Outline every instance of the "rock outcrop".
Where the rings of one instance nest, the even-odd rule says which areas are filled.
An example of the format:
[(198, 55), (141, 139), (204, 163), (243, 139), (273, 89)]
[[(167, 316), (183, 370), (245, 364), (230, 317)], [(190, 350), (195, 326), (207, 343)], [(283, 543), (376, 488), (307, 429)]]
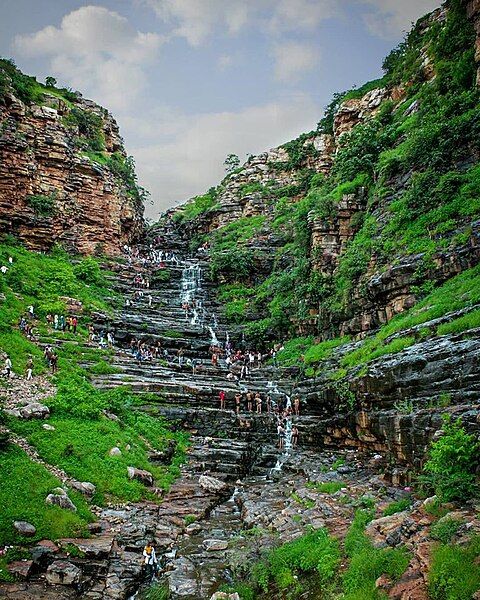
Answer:
[[(141, 201), (110, 168), (108, 160), (113, 156), (121, 163), (127, 160), (118, 126), (112, 116), (103, 108), (78, 96), (73, 104), (45, 91), (42, 104), (22, 102), (10, 89), (0, 97), (0, 232), (16, 236), (30, 248), (45, 251), (57, 242), (70, 250), (91, 254), (96, 251), (117, 255), (122, 245), (137, 240), (143, 229), (143, 207)], [(93, 153), (78, 143), (81, 136), (79, 126), (69, 117), (73, 110), (79, 115), (94, 115), (101, 153)]]

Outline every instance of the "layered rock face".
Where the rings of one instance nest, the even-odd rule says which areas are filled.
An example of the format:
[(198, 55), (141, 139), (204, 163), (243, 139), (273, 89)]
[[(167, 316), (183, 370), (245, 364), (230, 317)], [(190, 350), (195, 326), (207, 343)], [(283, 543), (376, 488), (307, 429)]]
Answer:
[[(70, 250), (87, 253), (98, 251), (116, 255), (122, 245), (137, 240), (143, 229), (143, 209), (141, 201), (128, 193), (123, 182), (108, 167), (80, 152), (77, 146), (78, 128), (67, 125), (65, 120), (71, 109), (61, 98), (46, 95), (45, 105), (26, 104), (8, 92), (0, 101), (0, 231), (19, 237), (30, 249), (47, 250), (57, 242)], [(107, 157), (114, 153), (125, 159), (126, 155), (116, 122), (108, 112), (92, 102), (79, 98), (75, 104), (76, 111), (96, 115), (101, 125), (101, 134), (104, 140), (104, 155)]]

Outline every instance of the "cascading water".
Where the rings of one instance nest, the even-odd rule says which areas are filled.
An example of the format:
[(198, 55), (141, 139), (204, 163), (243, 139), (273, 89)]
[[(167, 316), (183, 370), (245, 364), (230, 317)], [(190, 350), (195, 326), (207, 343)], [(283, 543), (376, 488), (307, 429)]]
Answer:
[(219, 345), (219, 341), (214, 330), (210, 325), (208, 328), (211, 338), (211, 345), (215, 347), (218, 347)]

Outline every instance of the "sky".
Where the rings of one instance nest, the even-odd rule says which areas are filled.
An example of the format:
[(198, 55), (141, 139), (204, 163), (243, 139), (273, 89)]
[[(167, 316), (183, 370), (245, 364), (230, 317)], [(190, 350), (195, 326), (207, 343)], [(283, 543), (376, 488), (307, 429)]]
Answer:
[(146, 205), (146, 216), (155, 220), (159, 214), (218, 183), (225, 173), (223, 161), (230, 152), (238, 155), (243, 163), (248, 154), (257, 154), (315, 128), (334, 92), (346, 90), (381, 76), (382, 59), (403, 38), (411, 23), (440, 4), (439, 0), (96, 0), (0, 0), (0, 55), (14, 59), (19, 68), (43, 81), (48, 74), (56, 78), (59, 85), (73, 88), (109, 109), (117, 120), (129, 154), (135, 157), (140, 184), (151, 192), (151, 202)]

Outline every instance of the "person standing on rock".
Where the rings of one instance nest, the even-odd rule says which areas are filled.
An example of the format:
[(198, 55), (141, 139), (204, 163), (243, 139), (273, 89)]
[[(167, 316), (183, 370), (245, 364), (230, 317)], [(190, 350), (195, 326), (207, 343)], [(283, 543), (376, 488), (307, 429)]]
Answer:
[(5, 370), (4, 372), (7, 379), (10, 379), (12, 370), (12, 363), (10, 357), (7, 355), (5, 355)]
[(294, 399), (294, 412), (296, 416), (299, 416), (300, 414), (300, 399), (297, 395)]
[(57, 371), (58, 355), (54, 352), (51, 353), (50, 360), (51, 370), (52, 374), (55, 374)]
[(250, 412), (254, 411), (253, 410), (253, 396), (252, 392), (248, 391), (246, 395), (247, 405), (247, 410)]
[(34, 366), (32, 357), (30, 357), (27, 362), (26, 369), (26, 380), (28, 381), (32, 379), (33, 369)]
[(256, 409), (256, 413), (259, 414), (263, 413), (262, 412), (262, 399), (259, 392), (257, 392), (255, 396)]
[(299, 431), (297, 426), (295, 424), (292, 428), (291, 435), (291, 442), (293, 447), (296, 447), (298, 444)]
[(148, 579), (152, 579), (156, 572), (157, 568), (157, 560), (154, 545), (154, 541), (148, 542), (144, 548), (143, 553), (145, 569), (145, 572)]
[(225, 409), (225, 406), (226, 394), (224, 390), (221, 390), (219, 393), (220, 407), (221, 410)]
[(240, 408), (241, 398), (242, 397), (240, 393), (237, 393), (235, 396), (235, 408), (237, 416), (240, 412)]
[(278, 444), (279, 450), (283, 449), (284, 446), (284, 442), (285, 430), (280, 421), (277, 426)]

